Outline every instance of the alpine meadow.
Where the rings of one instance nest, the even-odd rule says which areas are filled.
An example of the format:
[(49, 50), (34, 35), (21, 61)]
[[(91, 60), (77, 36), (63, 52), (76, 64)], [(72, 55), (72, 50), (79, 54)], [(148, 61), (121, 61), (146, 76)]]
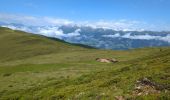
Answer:
[[(100, 50), (93, 48), (68, 43), (61, 40), (31, 34), (20, 31), (17, 31), (6, 28), (1, 27), (0, 30), (0, 74), (0, 98), (3, 100), (7, 100), (11, 99), (16, 100), (21, 99), (28, 100), (38, 99), (42, 100), (75, 99), (114, 99), (118, 97), (126, 99), (148, 99), (152, 100), (157, 99), (167, 100), (170, 99), (169, 91), (170, 87), (170, 47), (152, 48), (147, 48), (128, 50), (120, 51), (104, 50)], [(146, 82), (147, 88), (141, 88), (140, 94), (142, 95), (138, 96), (138, 92), (140, 92), (136, 90), (137, 81), (144, 79), (142, 78), (146, 78), (150, 81), (155, 83), (155, 87)], [(114, 63), (104, 63), (95, 61), (96, 58), (115, 58), (120, 62)]]
[(170, 9), (170, 0), (1, 0), (0, 5), (0, 100), (170, 100)]

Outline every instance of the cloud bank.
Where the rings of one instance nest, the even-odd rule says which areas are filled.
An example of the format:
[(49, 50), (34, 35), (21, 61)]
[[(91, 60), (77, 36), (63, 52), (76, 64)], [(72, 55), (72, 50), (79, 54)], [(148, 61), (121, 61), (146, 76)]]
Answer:
[[(155, 32), (154, 27), (158, 27), (153, 25), (149, 26), (147, 23), (138, 21), (119, 20), (109, 21), (101, 20), (93, 22), (89, 21), (79, 21), (77, 22), (66, 19), (55, 18), (47, 17), (40, 17), (26, 16), (20, 15), (4, 14), (0, 13), (0, 27), (1, 26), (10, 28), (14, 30), (20, 30), (36, 34), (44, 35), (44, 36), (57, 38), (61, 39), (66, 38), (68, 39), (76, 37), (76, 39), (84, 37), (86, 37), (86, 35), (82, 36), (81, 33), (82, 32), (81, 27), (88, 26), (94, 28), (94, 29), (99, 28), (116, 30), (117, 31), (121, 30), (122, 31), (135, 31), (152, 30), (152, 28)], [(164, 41), (170, 43), (170, 34), (165, 35), (167, 36), (156, 35), (152, 35), (148, 34), (142, 35), (143, 34), (132, 35), (131, 33), (125, 32), (125, 34), (123, 35), (119, 33), (108, 35), (104, 35), (104, 32), (103, 35), (100, 37), (111, 38), (124, 38), (136, 40), (159, 40)], [(58, 28), (63, 25), (75, 26), (79, 26), (80, 27), (70, 33), (64, 33), (62, 29)], [(168, 29), (170, 29), (167, 25), (166, 27)], [(2, 23), (8, 23), (6, 24), (1, 24)], [(14, 23), (14, 25), (12, 24), (10, 23)]]
[(48, 26), (40, 27), (42, 26), (35, 27), (31, 27), (31, 28), (26, 26), (22, 26), (18, 27), (11, 25), (2, 25), (2, 27), (7, 27), (14, 30), (19, 30), (32, 33), (37, 34), (38, 34), (49, 37), (60, 38), (58, 39), (66, 38), (70, 38), (80, 36), (81, 29), (77, 29), (73, 32), (65, 34), (63, 31), (64, 30), (59, 29), (59, 28), (58, 26), (54, 26), (52, 27)]
[[(7, 27), (12, 29), (15, 30), (21, 30), (23, 31), (32, 33), (37, 34), (43, 35), (49, 37), (60, 38), (58, 39), (68, 38), (66, 39), (73, 38), (73, 37), (80, 38), (84, 36), (81, 34), (81, 30), (82, 29), (78, 28), (74, 31), (69, 33), (64, 33), (62, 29), (61, 30), (59, 26), (38, 26), (34, 27), (22, 26), (17, 27), (13, 25), (2, 25), (3, 27)], [(123, 38), (137, 40), (159, 40), (164, 41), (170, 43), (170, 34), (169, 34), (162, 36), (161, 34), (157, 35), (152, 34), (152, 35), (148, 33), (144, 34), (145, 35), (141, 34), (137, 34), (133, 35), (133, 34), (128, 32), (124, 32), (125, 34), (121, 35), (123, 34), (117, 33), (115, 35), (115, 33), (107, 35), (101, 35), (101, 37), (110, 38)], [(91, 37), (93, 35), (92, 33)], [(103, 34), (105, 34), (104, 32)]]
[(168, 42), (170, 43), (170, 34), (168, 34), (165, 36), (155, 36), (147, 34), (145, 35), (131, 35), (131, 33), (127, 33), (123, 35), (122, 35), (118, 33), (117, 33), (113, 35), (103, 35), (103, 37), (110, 38), (123, 38), (132, 39), (145, 40), (159, 40), (163, 41)]

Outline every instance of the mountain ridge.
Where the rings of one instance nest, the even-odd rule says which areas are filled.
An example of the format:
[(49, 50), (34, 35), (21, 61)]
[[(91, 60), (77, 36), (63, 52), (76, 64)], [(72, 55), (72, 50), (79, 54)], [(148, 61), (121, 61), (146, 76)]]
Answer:
[(136, 48), (148, 47), (152, 47), (157, 46), (155, 47), (166, 46), (170, 46), (170, 32), (166, 31), (157, 32), (155, 31), (116, 31), (112, 29), (95, 28), (84, 26), (65, 26), (64, 25), (58, 26), (27, 26), (20, 24), (19, 25), (15, 24), (6, 24), (6, 26), (4, 25), (0, 25), (3, 26), (8, 27), (13, 29), (20, 30), (37, 34), (43, 35), (48, 37), (57, 38), (61, 39), (67, 42), (73, 43), (82, 44), (97, 48), (104, 49), (120, 50), (124, 50)]

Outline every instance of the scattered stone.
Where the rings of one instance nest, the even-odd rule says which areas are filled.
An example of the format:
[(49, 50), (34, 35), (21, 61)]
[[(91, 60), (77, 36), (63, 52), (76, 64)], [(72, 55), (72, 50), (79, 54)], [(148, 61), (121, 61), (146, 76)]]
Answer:
[(78, 99), (79, 98), (85, 94), (84, 92), (80, 92), (79, 94), (75, 95), (74, 99)]
[(144, 79), (139, 80), (140, 84), (145, 85), (154, 86), (152, 87), (156, 86), (156, 83), (153, 82), (147, 78), (142, 78)]
[(136, 94), (139, 96), (143, 94), (141, 93)]
[(159, 94), (160, 92), (161, 91), (156, 88), (159, 86), (159, 85), (154, 82), (153, 82), (147, 78), (143, 78), (138, 80), (137, 80), (134, 91), (133, 90), (133, 95), (139, 96), (142, 95), (155, 94)]
[(141, 85), (148, 85), (156, 89), (157, 90), (162, 90), (160, 91), (165, 90), (167, 90), (165, 89), (170, 90), (170, 85), (166, 84), (159, 84), (152, 81), (147, 78), (142, 78), (144, 79), (140, 79), (139, 81)]
[(124, 100), (126, 99), (122, 96), (115, 96), (115, 99), (118, 100)]

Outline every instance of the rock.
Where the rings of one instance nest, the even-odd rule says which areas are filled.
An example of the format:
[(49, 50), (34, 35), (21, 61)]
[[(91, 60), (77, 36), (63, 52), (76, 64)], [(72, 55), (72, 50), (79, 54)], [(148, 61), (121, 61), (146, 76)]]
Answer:
[(143, 94), (141, 93), (136, 94), (139, 96)]
[(135, 89), (140, 90), (141, 88), (141, 86), (137, 86), (136, 88), (135, 86)]
[(109, 59), (110, 61), (116, 63), (114, 62), (118, 62), (119, 61), (114, 58), (111, 59)]
[(110, 63), (114, 63), (119, 62), (115, 59), (111, 59), (103, 58), (96, 58), (96, 61), (101, 62)]
[(158, 88), (159, 84), (157, 84), (149, 79), (147, 78), (143, 78), (138, 80), (137, 80), (134, 91), (133, 92), (132, 91), (133, 95), (139, 96), (142, 95), (155, 94), (159, 94), (160, 92), (161, 91), (157, 90), (157, 86)]
[(115, 99), (118, 100), (124, 100), (126, 99), (122, 96), (115, 96)]

